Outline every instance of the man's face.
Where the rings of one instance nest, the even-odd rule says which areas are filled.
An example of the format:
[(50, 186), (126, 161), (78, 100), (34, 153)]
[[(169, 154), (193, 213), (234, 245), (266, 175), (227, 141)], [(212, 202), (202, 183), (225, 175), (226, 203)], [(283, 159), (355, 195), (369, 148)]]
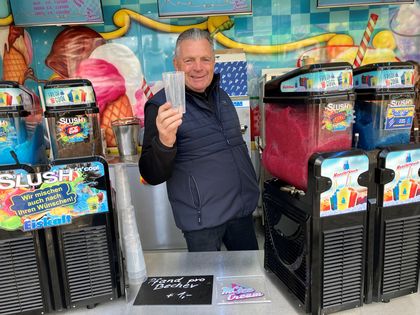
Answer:
[(178, 71), (185, 71), (185, 83), (187, 87), (196, 92), (202, 93), (210, 84), (213, 78), (215, 61), (214, 54), (210, 44), (206, 39), (196, 40), (189, 39), (181, 42), (179, 48), (178, 54), (173, 60), (175, 69)]

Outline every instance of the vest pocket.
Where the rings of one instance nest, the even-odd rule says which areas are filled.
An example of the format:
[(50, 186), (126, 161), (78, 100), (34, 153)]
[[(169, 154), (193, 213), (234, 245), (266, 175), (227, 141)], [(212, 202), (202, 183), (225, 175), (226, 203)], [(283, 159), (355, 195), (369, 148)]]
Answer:
[(200, 208), (201, 204), (198, 187), (196, 182), (193, 176), (189, 176), (189, 187), (192, 200), (193, 204), (194, 207), (198, 209)]
[(194, 177), (193, 176), (189, 176), (189, 188), (192, 200), (193, 205), (197, 210), (197, 215), (198, 223), (201, 224), (201, 204), (200, 195), (199, 191), (198, 186)]

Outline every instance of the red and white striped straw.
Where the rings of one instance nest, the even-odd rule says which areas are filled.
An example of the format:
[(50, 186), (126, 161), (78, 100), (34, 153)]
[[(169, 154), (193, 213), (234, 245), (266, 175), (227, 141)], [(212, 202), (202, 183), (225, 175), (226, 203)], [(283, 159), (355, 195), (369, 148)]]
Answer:
[(372, 34), (378, 18), (378, 15), (374, 14), (371, 14), (366, 28), (364, 33), (353, 63), (353, 67), (356, 68), (360, 66), (361, 66), (363, 60), (366, 53), (368, 44), (369, 44), (370, 40)]
[(153, 96), (153, 94), (150, 87), (148, 85), (145, 79), (143, 78), (142, 84), (141, 88), (143, 89), (144, 93), (148, 100), (152, 98)]

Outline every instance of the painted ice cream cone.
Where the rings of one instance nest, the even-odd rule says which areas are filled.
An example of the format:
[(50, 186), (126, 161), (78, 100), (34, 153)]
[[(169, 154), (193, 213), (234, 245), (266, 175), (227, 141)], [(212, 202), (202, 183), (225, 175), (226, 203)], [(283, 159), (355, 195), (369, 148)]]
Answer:
[(68, 27), (58, 34), (54, 41), (50, 52), (45, 61), (45, 64), (52, 69), (62, 78), (72, 78), (75, 74), (76, 69), (81, 61), (87, 59), (93, 50), (97, 47), (102, 45), (106, 42), (99, 33), (85, 26), (75, 26), (71, 27)]
[[(116, 67), (121, 76), (124, 78), (125, 90), (125, 95), (127, 96), (133, 110), (133, 115), (141, 119), (144, 117), (144, 106), (147, 100), (148, 99), (153, 96), (153, 92), (147, 83), (143, 75), (140, 62), (131, 49), (124, 45), (116, 43), (107, 43), (98, 47), (91, 53), (89, 59), (100, 59), (109, 63)], [(122, 116), (128, 114), (123, 111), (121, 111)]]
[(79, 66), (76, 72), (77, 77), (85, 78), (91, 81), (95, 91), (97, 103), (100, 111), (101, 129), (105, 129), (105, 134), (107, 145), (108, 147), (116, 146), (116, 142), (114, 136), (111, 125), (112, 121), (120, 118), (131, 117), (133, 116), (132, 106), (126, 92), (125, 79), (114, 65), (102, 59), (89, 58), (80, 62)]
[(5, 36), (7, 34), (7, 41), (6, 37), (2, 36), (0, 44), (2, 46), (3, 70), (3, 80), (14, 81), (23, 84), (29, 72), (29, 67), (32, 57), (32, 44), (28, 34), (21, 28), (11, 26), (8, 30), (2, 30)]
[(3, 79), (9, 81), (15, 81), (21, 84), (23, 84), (25, 80), (25, 74), (28, 68), (28, 66), (23, 55), (19, 51), (12, 47), (8, 51), (6, 50), (3, 57)]
[(133, 115), (132, 107), (126, 94), (124, 94), (114, 101), (108, 104), (102, 114), (101, 119), (101, 129), (105, 129), (105, 135), (107, 143), (107, 146), (115, 146), (117, 145), (111, 125), (112, 121), (121, 118), (128, 117), (132, 117)]

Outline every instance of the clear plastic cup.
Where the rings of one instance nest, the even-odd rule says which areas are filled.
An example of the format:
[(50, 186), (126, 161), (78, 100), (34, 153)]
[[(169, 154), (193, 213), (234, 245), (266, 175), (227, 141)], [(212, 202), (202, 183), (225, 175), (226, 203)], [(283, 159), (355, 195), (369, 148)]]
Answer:
[(166, 72), (162, 73), (162, 77), (166, 96), (166, 100), (171, 103), (174, 108), (178, 108), (182, 113), (186, 113), (185, 96), (185, 77), (184, 72), (180, 71), (175, 71), (173, 72)]
[(126, 268), (128, 276), (128, 280), (129, 284), (137, 285), (143, 283), (147, 278), (147, 274), (145, 262), (139, 235), (139, 234), (128, 237), (124, 237), (125, 253)]

